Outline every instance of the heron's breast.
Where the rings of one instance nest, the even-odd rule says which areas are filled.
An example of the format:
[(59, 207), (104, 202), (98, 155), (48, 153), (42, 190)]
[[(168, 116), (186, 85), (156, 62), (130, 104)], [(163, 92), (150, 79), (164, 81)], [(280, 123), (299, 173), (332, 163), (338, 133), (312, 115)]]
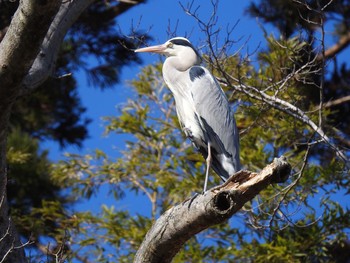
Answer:
[(190, 93), (189, 86), (192, 85), (188, 71), (181, 72), (170, 67), (168, 63), (164, 63), (163, 68), (163, 76), (164, 80), (171, 91), (175, 100), (178, 117), (186, 133), (190, 132), (192, 136), (198, 139), (204, 138), (202, 130), (200, 125), (196, 116), (195, 107), (192, 97)]
[(204, 136), (198, 119), (194, 110), (193, 105), (189, 102), (185, 100), (181, 100), (177, 101), (176, 99), (176, 104), (178, 116), (183, 126), (184, 130), (190, 131), (191, 132), (191, 136), (195, 137), (195, 138), (204, 140)]

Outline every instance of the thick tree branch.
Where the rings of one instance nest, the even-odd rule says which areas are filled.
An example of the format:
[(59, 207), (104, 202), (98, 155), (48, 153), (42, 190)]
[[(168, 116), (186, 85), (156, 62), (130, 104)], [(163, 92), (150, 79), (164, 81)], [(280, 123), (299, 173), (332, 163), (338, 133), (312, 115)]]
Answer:
[[(24, 94), (31, 91), (40, 85), (49, 77), (53, 74), (55, 68), (55, 64), (59, 51), (61, 45), (68, 30), (79, 17), (84, 10), (96, 0), (75, 0), (73, 1), (63, 1), (59, 11), (53, 21), (42, 44), (40, 51), (31, 68), (28, 74), (23, 81), (21, 93)], [(126, 3), (122, 2), (106, 11), (110, 17), (115, 17), (123, 13), (132, 7), (145, 1), (146, 0), (137, 0), (132, 3)]]
[(0, 44), (0, 97), (2, 100), (11, 100), (10, 96), (17, 89), (23, 78), (27, 73), (39, 51), (40, 46), (50, 24), (60, 5), (60, 1), (57, 0), (53, 1), (21, 1), (19, 6), (3, 39)]
[(72, 25), (78, 18), (81, 13), (91, 4), (96, 0), (76, 0), (74, 1), (63, 1), (57, 14), (52, 22), (41, 46), (40, 51), (33, 64), (29, 72), (23, 80), (21, 93), (27, 93), (34, 89), (44, 82), (49, 76), (51, 76), (55, 68), (55, 64), (59, 51), (60, 47), (67, 32)]
[(273, 163), (267, 166), (259, 173), (255, 173), (248, 171), (241, 171), (232, 176), (229, 180), (222, 185), (211, 189), (204, 193), (173, 207), (164, 213), (154, 224), (148, 232), (135, 257), (134, 262), (140, 263), (145, 262), (159, 263), (170, 262), (186, 241), (199, 232), (212, 226), (224, 222), (239, 210), (244, 204), (252, 199), (262, 190), (272, 183), (283, 182), (288, 178), (291, 168), (284, 157), (275, 159)]

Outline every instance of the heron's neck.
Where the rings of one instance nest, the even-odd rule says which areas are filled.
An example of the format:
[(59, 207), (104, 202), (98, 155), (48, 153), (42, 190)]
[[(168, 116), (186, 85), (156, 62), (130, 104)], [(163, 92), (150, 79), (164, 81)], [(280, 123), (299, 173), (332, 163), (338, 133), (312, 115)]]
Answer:
[(172, 92), (175, 98), (183, 96), (184, 95), (180, 95), (184, 92), (183, 89), (188, 86), (187, 85), (186, 81), (189, 79), (189, 75), (185, 73), (193, 64), (187, 63), (185, 63), (176, 57), (168, 57), (165, 61), (163, 65), (162, 71), (164, 80), (169, 88)]
[(167, 64), (167, 66), (175, 69), (182, 72), (187, 70), (192, 66), (200, 64), (200, 62), (197, 57), (198, 56), (194, 56), (191, 54), (184, 54), (181, 56), (174, 56), (168, 57), (164, 63), (165, 64)]
[(177, 56), (171, 56), (166, 59), (163, 65), (163, 77), (167, 85), (170, 89), (174, 95), (175, 99), (180, 96), (184, 96), (183, 92), (185, 92), (184, 89), (188, 86), (189, 78), (189, 74), (184, 73), (195, 65), (199, 65), (200, 61), (197, 56), (189, 52), (184, 52)]

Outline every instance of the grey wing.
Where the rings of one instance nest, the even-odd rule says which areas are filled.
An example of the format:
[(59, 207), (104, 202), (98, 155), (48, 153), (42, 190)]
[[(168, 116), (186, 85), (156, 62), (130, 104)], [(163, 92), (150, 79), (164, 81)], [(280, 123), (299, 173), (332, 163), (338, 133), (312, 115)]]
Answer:
[[(200, 68), (205, 72), (196, 78), (191, 78), (192, 84), (190, 89), (192, 97), (199, 120), (200, 118), (202, 129), (206, 130), (207, 137), (217, 155), (222, 158), (227, 158), (231, 162), (235, 172), (240, 169), (239, 158), (239, 139), (237, 127), (226, 96), (217, 82), (207, 69), (196, 66), (195, 68)], [(225, 167), (220, 167), (228, 171)], [(195, 70), (198, 72), (201, 70), (197, 69)], [(222, 166), (222, 160), (220, 160)]]

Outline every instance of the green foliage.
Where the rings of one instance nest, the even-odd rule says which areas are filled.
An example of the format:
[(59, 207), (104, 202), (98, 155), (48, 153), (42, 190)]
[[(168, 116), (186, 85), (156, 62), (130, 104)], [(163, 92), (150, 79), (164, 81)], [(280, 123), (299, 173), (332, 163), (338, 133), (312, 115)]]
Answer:
[[(7, 152), (8, 162), (8, 197), (11, 208), (11, 214), (19, 232), (27, 239), (30, 237), (36, 247), (40, 246), (39, 237), (52, 237), (59, 238), (58, 234), (60, 227), (59, 218), (64, 217), (64, 207), (73, 204), (70, 200), (60, 194), (60, 185), (53, 181), (50, 174), (51, 170), (51, 165), (47, 157), (47, 151), (39, 151), (39, 141), (31, 138), (31, 136), (16, 129), (8, 136), (8, 148)], [(54, 204), (57, 212), (53, 212)]]
[[(47, 81), (30, 96), (24, 96), (17, 100), (12, 113), (10, 126), (11, 130), (16, 129), (20, 129), (34, 137), (41, 140), (50, 139), (58, 141), (61, 146), (65, 146), (69, 144), (74, 144), (81, 146), (82, 142), (87, 136), (87, 126), (90, 122), (89, 118), (84, 117), (85, 109), (81, 104), (77, 91), (77, 84), (74, 78), (68, 76), (61, 79), (51, 79)], [(47, 93), (48, 88), (53, 90)]]

